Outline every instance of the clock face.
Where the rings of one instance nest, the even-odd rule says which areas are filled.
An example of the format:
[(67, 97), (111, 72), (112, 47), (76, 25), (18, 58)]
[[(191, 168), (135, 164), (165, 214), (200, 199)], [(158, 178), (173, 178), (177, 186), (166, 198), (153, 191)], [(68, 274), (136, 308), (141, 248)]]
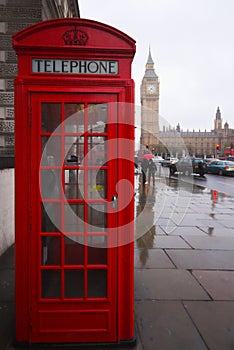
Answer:
[(150, 95), (151, 94), (155, 93), (156, 89), (157, 88), (153, 85), (148, 85), (147, 87), (147, 91)]

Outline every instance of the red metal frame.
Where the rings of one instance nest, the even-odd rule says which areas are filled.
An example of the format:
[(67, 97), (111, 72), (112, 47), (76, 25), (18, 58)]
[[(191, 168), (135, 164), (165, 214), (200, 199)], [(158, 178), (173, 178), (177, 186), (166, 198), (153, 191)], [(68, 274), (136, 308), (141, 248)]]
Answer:
[[(113, 154), (117, 160), (112, 162), (112, 176), (108, 175), (109, 186), (107, 196), (109, 201), (115, 190), (116, 183), (123, 178), (134, 184), (134, 163), (125, 159), (134, 159), (134, 148), (130, 142), (128, 150), (121, 139), (134, 141), (134, 84), (131, 78), (131, 64), (135, 51), (135, 42), (125, 34), (109, 26), (93, 21), (78, 19), (62, 19), (43, 22), (32, 26), (16, 34), (13, 39), (13, 45), (18, 55), (18, 76), (15, 82), (15, 125), (16, 139), (15, 143), (16, 189), (16, 341), (21, 342), (34, 343), (117, 342), (134, 339), (134, 296), (133, 265), (134, 207), (133, 198), (125, 209), (113, 215), (109, 220), (118, 222), (117, 239), (129, 235), (129, 243), (113, 248), (108, 248), (108, 294), (111, 304), (107, 305), (105, 300), (96, 298), (87, 302), (83, 299), (64, 300), (62, 291), (62, 299), (40, 300), (40, 270), (47, 269), (63, 271), (61, 266), (41, 267), (41, 237), (49, 235), (39, 231), (40, 225), (39, 205), (40, 201), (39, 184), (39, 173), (41, 153), (40, 142), (41, 133), (40, 128), (40, 104), (47, 101), (63, 103), (75, 101), (89, 103), (114, 102), (110, 116), (117, 115), (117, 124), (112, 124), (108, 138), (113, 139), (118, 138), (119, 142)], [(34, 57), (39, 57), (94, 60), (118, 60), (118, 75), (91, 75), (32, 73), (31, 62)], [(61, 42), (62, 33), (73, 30), (74, 26), (82, 29), (90, 38), (87, 46), (68, 46)], [(89, 268), (101, 269), (106, 267), (98, 264)], [(87, 267), (87, 246), (84, 253), (85, 265)], [(127, 232), (123, 231), (125, 223), (130, 223)], [(57, 233), (49, 233), (50, 236), (64, 237)], [(102, 322), (107, 325), (106, 332), (101, 326)], [(64, 252), (61, 247), (62, 262), (64, 260)], [(93, 315), (85, 321), (86, 314)], [(62, 271), (62, 286), (65, 276)], [(114, 155), (117, 151), (119, 159)], [(65, 317), (65, 322), (60, 321)]]

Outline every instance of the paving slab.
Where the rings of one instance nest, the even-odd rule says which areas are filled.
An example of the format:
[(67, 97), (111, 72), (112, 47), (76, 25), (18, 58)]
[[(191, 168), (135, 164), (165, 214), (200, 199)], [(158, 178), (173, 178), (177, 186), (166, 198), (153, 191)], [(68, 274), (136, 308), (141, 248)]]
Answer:
[(234, 237), (234, 230), (233, 228), (215, 227), (203, 226), (198, 228), (200, 229), (200, 230), (206, 233), (211, 236), (217, 236), (226, 237), (224, 236), (230, 237)]
[(185, 301), (184, 304), (190, 316), (193, 320), (203, 339), (207, 345), (209, 350), (230, 350), (234, 349), (234, 302), (218, 301), (193, 301), (189, 302)]
[(219, 229), (223, 228), (222, 224), (217, 221), (213, 219), (208, 217), (207, 219), (202, 219), (198, 222), (196, 226), (199, 227), (219, 228)]
[(234, 302), (234, 271), (209, 271), (199, 270), (195, 270), (191, 272), (197, 279), (203, 287), (209, 294), (214, 300), (233, 300)]
[(0, 302), (0, 349), (7, 349), (9, 343), (10, 344), (14, 338), (15, 331), (13, 330), (15, 329), (14, 324), (15, 323), (14, 316), (14, 312), (15, 306), (13, 302)]
[(206, 269), (225, 270), (234, 270), (234, 256), (233, 251), (221, 250), (184, 250), (176, 249), (178, 250), (171, 249), (166, 251), (169, 256), (178, 269), (187, 269), (191, 270), (196, 269), (201, 269), (208, 270)]
[(177, 226), (174, 221), (168, 218), (159, 217), (159, 218), (155, 220), (155, 225), (160, 226), (164, 228), (165, 227), (172, 227), (176, 228)]
[(206, 292), (201, 286), (198, 281), (194, 278), (190, 272), (185, 270), (169, 269), (136, 269), (135, 274), (135, 297), (138, 301), (139, 299), (176, 300), (209, 300), (210, 298)]
[(140, 338), (141, 338), (143, 347), (146, 350), (152, 350), (156, 349), (163, 350), (188, 350), (208, 350), (200, 335), (184, 308), (182, 303), (177, 301), (138, 301), (135, 306), (136, 310), (136, 320), (138, 325)]
[(0, 302), (9, 302), (14, 301), (14, 287), (13, 289), (14, 283), (14, 270), (10, 269), (5, 269), (7, 270), (0, 270)]
[(198, 213), (200, 214), (189, 214), (185, 213), (183, 216), (181, 212), (181, 215), (174, 215), (170, 218), (178, 225), (183, 226), (187, 226), (192, 227), (201, 226), (202, 222), (202, 220), (209, 220), (209, 216), (204, 214)]
[(226, 250), (234, 250), (234, 237), (227, 237), (207, 236), (184, 236), (184, 239), (189, 245), (195, 249), (201, 249)]
[(174, 235), (167, 235), (164, 233), (163, 235), (159, 234), (152, 234), (152, 232), (147, 232), (147, 233), (135, 241), (135, 247), (142, 248), (147, 248), (151, 249), (151, 248), (155, 249), (168, 248), (191, 248), (191, 246), (181, 237)]
[(227, 228), (229, 228), (234, 229), (234, 219), (232, 218), (228, 219), (230, 220), (219, 220), (219, 223), (223, 226)]
[(146, 249), (148, 248), (142, 249), (136, 249), (135, 252), (135, 268), (175, 268), (175, 267), (167, 255), (163, 250), (157, 249)]
[(201, 235), (205, 236), (206, 234), (206, 232), (197, 227), (185, 227), (181, 226), (179, 227), (175, 225), (173, 226), (161, 226), (161, 227), (165, 232), (167, 234), (181, 236), (185, 236), (190, 235), (195, 236), (193, 235), (203, 236)]
[(167, 235), (163, 236), (155, 235), (153, 243), (153, 248), (162, 248), (160, 249), (173, 248), (177, 249), (179, 248), (184, 249), (188, 248), (187, 249), (191, 248), (189, 244), (185, 242), (186, 241), (182, 238), (178, 236), (172, 235)]

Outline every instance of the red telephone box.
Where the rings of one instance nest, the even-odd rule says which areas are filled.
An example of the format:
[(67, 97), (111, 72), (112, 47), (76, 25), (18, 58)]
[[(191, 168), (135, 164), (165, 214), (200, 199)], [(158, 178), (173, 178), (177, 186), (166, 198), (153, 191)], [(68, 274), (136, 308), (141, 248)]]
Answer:
[(133, 196), (134, 168), (134, 83), (131, 77), (131, 66), (135, 51), (135, 41), (121, 31), (101, 23), (84, 19), (57, 19), (34, 24), (13, 36), (13, 46), (18, 56), (18, 75), (15, 80), (15, 125), (16, 205), (16, 341), (25, 343), (111, 343), (132, 342), (134, 338), (134, 290), (133, 274), (134, 200)]

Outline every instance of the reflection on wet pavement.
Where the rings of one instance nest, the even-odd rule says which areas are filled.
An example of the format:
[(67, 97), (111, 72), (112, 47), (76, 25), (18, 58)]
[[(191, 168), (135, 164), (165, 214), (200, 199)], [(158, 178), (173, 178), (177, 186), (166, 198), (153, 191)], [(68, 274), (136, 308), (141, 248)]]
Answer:
[(186, 236), (223, 236), (234, 237), (234, 221), (232, 215), (234, 212), (233, 203), (234, 205), (234, 198), (216, 191), (205, 188), (193, 183), (193, 184), (180, 181), (176, 179), (165, 178), (157, 182), (155, 187), (143, 185), (138, 181), (138, 193), (136, 197), (136, 245), (139, 249), (148, 248), (161, 248), (157, 244), (157, 236), (166, 235), (169, 245), (170, 239), (174, 236), (179, 236), (183, 238)]

